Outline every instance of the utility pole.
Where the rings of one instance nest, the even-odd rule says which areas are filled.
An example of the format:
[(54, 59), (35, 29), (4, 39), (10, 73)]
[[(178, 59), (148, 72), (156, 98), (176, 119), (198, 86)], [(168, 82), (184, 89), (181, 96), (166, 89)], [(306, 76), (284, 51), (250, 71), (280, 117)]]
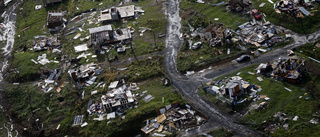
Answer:
[(158, 49), (156, 41), (156, 36), (154, 30), (153, 32), (154, 38), (155, 48)]
[[(138, 61), (138, 59), (135, 54), (134, 51), (133, 46), (132, 42), (133, 44), (133, 39), (131, 35), (130, 35), (129, 40), (130, 38), (130, 45), (131, 51), (133, 54), (136, 61)], [(126, 25), (128, 34), (130, 34), (130, 32), (129, 33), (127, 22)]]
[(138, 59), (135, 54), (133, 48), (132, 44), (133, 46), (132, 41), (133, 43), (132, 39), (130, 43), (131, 45), (131, 50), (137, 62), (138, 60)]

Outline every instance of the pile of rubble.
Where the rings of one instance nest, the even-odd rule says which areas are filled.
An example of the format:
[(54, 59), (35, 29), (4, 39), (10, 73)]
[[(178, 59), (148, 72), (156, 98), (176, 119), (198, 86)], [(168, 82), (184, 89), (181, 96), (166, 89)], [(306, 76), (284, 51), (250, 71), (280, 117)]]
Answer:
[(115, 110), (119, 107), (125, 108), (130, 106), (135, 105), (136, 100), (135, 95), (130, 90), (135, 88), (130, 86), (132, 85), (131, 84), (127, 86), (128, 85), (124, 84), (121, 86), (117, 88), (116, 88), (119, 81), (115, 81), (110, 84), (109, 88), (113, 90), (109, 90), (106, 94), (101, 96), (101, 100), (103, 105), (106, 109), (107, 110), (111, 111)]
[(96, 80), (98, 75), (104, 70), (102, 68), (96, 64), (92, 63), (88, 63), (90, 64), (82, 65), (74, 69), (70, 69), (68, 72), (75, 83), (78, 87), (82, 87), (84, 85), (90, 86), (90, 85), (94, 84)]
[(58, 50), (61, 46), (60, 40), (58, 40), (58, 36), (53, 36), (49, 37), (43, 36), (35, 36), (34, 43), (32, 46), (31, 50), (37, 51), (46, 50), (56, 50), (52, 52), (54, 52)]
[(293, 56), (286, 59), (282, 59), (280, 58), (273, 61), (272, 64), (268, 63), (263, 63), (259, 65), (256, 69), (258, 74), (260, 73), (264, 74), (269, 75), (273, 78), (277, 79), (278, 80), (285, 80), (289, 82), (294, 84), (300, 82), (302, 79), (302, 74), (305, 70), (305, 68), (304, 64), (305, 60), (296, 56)]
[(279, 36), (277, 35), (277, 31), (275, 27), (268, 21), (267, 21), (263, 18), (264, 19), (260, 21), (256, 21), (254, 18), (251, 22), (247, 22), (239, 26), (239, 28), (236, 32), (240, 35), (240, 39), (245, 43), (249, 43), (254, 45), (258, 47), (269, 47), (276, 43), (281, 42), (284, 40)]
[(214, 95), (218, 95), (221, 97), (225, 96), (227, 97), (226, 100), (228, 104), (234, 103), (232, 104), (243, 103), (237, 99), (241, 96), (248, 93), (251, 89), (253, 86), (248, 83), (249, 82), (244, 81), (241, 77), (237, 76), (234, 76), (223, 80), (219, 80), (215, 81), (214, 85), (203, 88), (208, 92)]
[(207, 40), (206, 41), (210, 44), (209, 45), (213, 47), (218, 46), (223, 46), (230, 43), (232, 36), (231, 30), (224, 27), (224, 24), (220, 23), (221, 24), (210, 24), (204, 29), (200, 27), (195, 29), (189, 24), (191, 34), (189, 36), (188, 34), (184, 34), (184, 37), (188, 39), (189, 47), (189, 49), (194, 49), (194, 50), (199, 48), (202, 46), (202, 42), (193, 42), (190, 38), (190, 36), (193, 38), (197, 37), (198, 35), (201, 39), (201, 41)]
[(280, 0), (282, 1), (278, 1), (275, 5), (276, 11), (277, 13), (286, 12), (286, 13), (296, 15), (296, 17), (299, 17), (304, 18), (304, 16), (306, 16), (313, 15), (305, 8), (311, 8), (314, 3), (314, 2), (307, 0)]
[[(139, 88), (136, 83), (134, 83), (126, 84), (123, 79), (122, 82), (122, 86), (119, 86), (119, 81), (117, 81), (111, 82), (109, 87), (107, 93), (101, 96), (100, 100), (95, 101), (95, 103), (91, 103), (94, 101), (90, 100), (88, 104), (87, 111), (90, 115), (97, 114), (99, 118), (94, 118), (94, 120), (98, 120), (100, 121), (105, 119), (105, 116), (107, 116), (106, 119), (108, 119), (115, 118), (116, 114), (120, 116), (124, 113), (125, 110), (129, 108), (129, 109), (136, 108), (137, 103), (136, 96), (131, 92), (134, 91), (139, 90)], [(91, 95), (95, 94), (99, 91), (96, 90), (91, 92)], [(98, 86), (102, 85), (104, 87), (103, 83), (99, 84), (98, 85)]]
[(53, 70), (49, 70), (49, 76), (42, 72), (40, 78), (44, 79), (44, 81), (43, 82), (39, 82), (38, 85), (42, 89), (44, 93), (48, 93), (50, 91), (54, 89), (58, 91), (59, 93), (61, 90), (61, 86), (63, 87), (63, 85), (60, 85), (59, 86), (58, 81), (62, 72), (63, 71), (59, 69), (55, 69)]
[(224, 28), (224, 24), (210, 24), (202, 31), (206, 40), (210, 43), (210, 46), (222, 46), (226, 44), (225, 40), (226, 41), (230, 41), (232, 34), (231, 36), (231, 31), (228, 29)]
[(192, 110), (190, 106), (189, 105), (181, 106), (178, 104), (171, 104), (159, 109), (159, 114), (157, 117), (150, 120), (147, 120), (146, 124), (147, 125), (140, 129), (146, 134), (148, 134), (152, 132), (159, 132), (153, 134), (165, 133), (169, 131), (169, 132), (174, 133), (178, 130), (181, 129), (185, 129), (193, 127), (198, 126), (204, 123), (206, 120), (205, 118), (198, 115), (196, 111)]

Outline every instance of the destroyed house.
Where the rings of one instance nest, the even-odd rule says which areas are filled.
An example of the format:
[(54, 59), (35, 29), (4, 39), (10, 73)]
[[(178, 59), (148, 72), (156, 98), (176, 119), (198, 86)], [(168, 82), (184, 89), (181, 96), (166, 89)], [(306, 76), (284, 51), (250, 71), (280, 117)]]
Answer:
[(284, 61), (282, 60), (277, 63), (279, 64), (274, 65), (275, 67), (271, 75), (273, 77), (278, 78), (282, 78), (289, 82), (294, 84), (300, 82), (302, 79), (302, 74), (305, 68), (304, 69), (304, 64), (305, 60), (304, 59), (300, 59), (295, 56), (292, 57)]
[(159, 110), (161, 114), (160, 114), (156, 117), (150, 120), (147, 120), (147, 125), (140, 129), (146, 134), (152, 133), (154, 131), (158, 132), (162, 132), (164, 130), (163, 128), (164, 126), (169, 128), (165, 129), (173, 133), (174, 132), (178, 129), (186, 129), (192, 127), (194, 127), (200, 125), (206, 120), (202, 117), (198, 115), (196, 115), (196, 111), (191, 110), (190, 106), (185, 108), (181, 106), (178, 104), (171, 104), (164, 107)]
[(48, 28), (52, 29), (56, 29), (62, 25), (63, 23), (63, 15), (62, 11), (58, 11), (54, 10), (55, 11), (48, 11), (47, 24)]
[(209, 26), (203, 30), (203, 32), (205, 36), (205, 37), (207, 40), (213, 38), (219, 37), (223, 37), (223, 32), (224, 30), (222, 26), (224, 25), (222, 24), (209, 24), (211, 25), (207, 25)]
[(108, 91), (108, 93), (107, 94), (102, 96), (101, 99), (104, 109), (108, 111), (113, 111), (117, 108), (119, 107), (121, 108), (125, 108), (127, 104), (128, 105), (135, 102), (135, 98), (131, 91), (126, 89), (126, 87), (121, 87), (117, 89), (113, 89), (112, 91)]
[(77, 86), (81, 87), (82, 85), (86, 84), (86, 83), (90, 85), (91, 84), (96, 81), (97, 75), (99, 75), (101, 73), (102, 69), (97, 65), (93, 63), (89, 63), (91, 64), (82, 65), (79, 67), (78, 68), (69, 70), (68, 72), (71, 77)]
[(104, 10), (100, 12), (100, 17), (99, 21), (104, 22), (115, 21), (120, 19), (134, 17), (135, 15), (134, 9), (134, 5), (128, 5), (130, 6), (117, 7), (113, 7), (109, 9)]
[(51, 5), (56, 3), (60, 3), (63, 1), (61, 0), (43, 0), (43, 3), (45, 7), (49, 5)]
[(42, 37), (35, 37), (33, 46), (33, 50), (36, 51), (45, 50), (49, 48), (50, 49), (57, 47), (59, 47), (61, 45), (59, 39), (58, 41), (58, 37), (56, 36), (48, 37), (44, 37), (40, 36)]
[(270, 63), (262, 63), (255, 69), (259, 72), (257, 73), (263, 73), (263, 74), (268, 72), (272, 70), (272, 67)]
[(243, 92), (243, 88), (240, 80), (234, 80), (230, 81), (226, 84), (225, 89), (225, 93), (228, 97), (229, 96), (230, 99), (232, 99), (237, 96), (241, 95)]
[(231, 38), (231, 32), (228, 31), (228, 29), (225, 29), (223, 24), (210, 24), (209, 26), (202, 31), (204, 35), (205, 39), (209, 41), (211, 46), (214, 46), (223, 45), (223, 40), (226, 39)]
[(131, 35), (130, 31), (126, 28), (125, 29), (121, 29), (113, 30), (112, 26), (110, 25), (104, 25), (106, 26), (102, 26), (94, 28), (89, 29), (90, 35), (90, 39), (91, 45), (100, 46), (101, 46), (113, 43), (120, 42), (126, 40), (131, 39)]

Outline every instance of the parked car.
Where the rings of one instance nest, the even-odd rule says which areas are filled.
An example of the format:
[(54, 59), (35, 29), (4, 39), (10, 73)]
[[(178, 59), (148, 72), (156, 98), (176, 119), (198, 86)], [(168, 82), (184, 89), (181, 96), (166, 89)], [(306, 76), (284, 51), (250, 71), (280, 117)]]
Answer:
[(244, 62), (248, 60), (250, 60), (250, 56), (248, 55), (243, 55), (241, 56), (235, 60), (239, 63), (240, 63)]
[(195, 49), (193, 50), (200, 48), (202, 44), (202, 42), (197, 42), (192, 45), (192, 49)]
[(261, 16), (259, 12), (257, 11), (259, 10), (253, 9), (251, 12), (251, 13), (255, 18), (256, 19), (258, 20), (261, 19)]

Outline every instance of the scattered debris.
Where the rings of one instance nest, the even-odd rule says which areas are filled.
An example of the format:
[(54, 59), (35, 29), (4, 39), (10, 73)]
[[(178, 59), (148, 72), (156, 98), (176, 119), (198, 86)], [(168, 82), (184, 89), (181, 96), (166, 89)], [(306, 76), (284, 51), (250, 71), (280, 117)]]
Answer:
[(290, 92), (292, 91), (292, 90), (286, 87), (283, 87)]
[(35, 8), (35, 10), (40, 10), (42, 7), (42, 5), (36, 5)]
[(75, 126), (82, 125), (84, 115), (77, 115), (76, 117), (75, 115), (72, 126)]
[(35, 40), (34, 38), (34, 44), (32, 46), (32, 50), (36, 51), (47, 50), (58, 50), (56, 49), (61, 47), (60, 39), (59, 41), (57, 36), (48, 37), (44, 36), (34, 36)]
[(190, 109), (192, 108), (186, 108), (183, 106), (178, 105), (180, 104), (171, 104), (166, 106), (159, 109), (161, 113), (161, 114), (156, 117), (151, 119), (152, 120), (147, 120), (147, 125), (140, 129), (146, 134), (152, 133), (152, 136), (166, 136), (158, 133), (164, 133), (163, 129), (164, 130), (166, 130), (170, 132), (174, 132), (181, 129), (185, 129), (198, 126), (202, 124), (206, 121), (206, 119), (200, 116), (195, 114), (196, 112), (192, 110)]
[(303, 59), (301, 59), (296, 56), (291, 56), (290, 58), (286, 59), (278, 59), (273, 62), (272, 67), (273, 70), (270, 76), (277, 79), (284, 79), (289, 82), (294, 84), (300, 82), (302, 79), (302, 74), (305, 69), (304, 62), (306, 61)]
[(154, 98), (152, 95), (149, 94), (142, 99), (143, 100), (146, 102), (148, 102)]
[(319, 119), (312, 118), (310, 121), (311, 124), (319, 124)]
[(299, 117), (297, 116), (296, 115), (293, 119), (293, 121), (297, 121)]

